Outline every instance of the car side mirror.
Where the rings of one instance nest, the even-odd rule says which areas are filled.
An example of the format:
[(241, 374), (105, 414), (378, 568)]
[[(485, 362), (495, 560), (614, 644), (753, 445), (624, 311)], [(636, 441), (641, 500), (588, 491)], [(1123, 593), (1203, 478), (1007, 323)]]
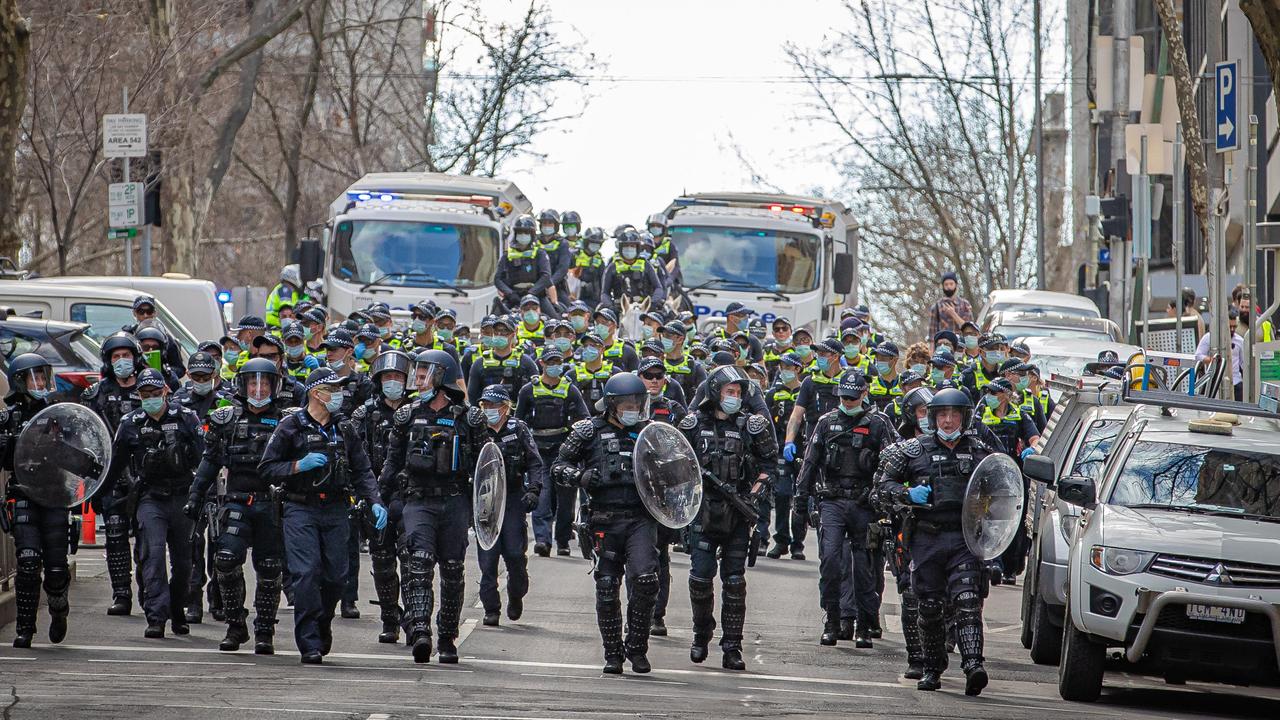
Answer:
[(318, 238), (308, 237), (299, 241), (299, 266), (301, 279), (304, 285), (320, 277), (323, 272), (323, 252)]
[(1025, 458), (1023, 468), (1026, 475), (1031, 478), (1052, 485), (1056, 480), (1056, 464), (1052, 458), (1043, 455), (1033, 454)]
[(1087, 476), (1072, 475), (1061, 479), (1058, 483), (1057, 492), (1057, 497), (1068, 503), (1086, 508), (1093, 508), (1096, 504), (1097, 491), (1095, 481)]
[(854, 271), (853, 255), (849, 253), (837, 253), (834, 257), (834, 266), (832, 275), (834, 292), (838, 294), (849, 294), (852, 290)]

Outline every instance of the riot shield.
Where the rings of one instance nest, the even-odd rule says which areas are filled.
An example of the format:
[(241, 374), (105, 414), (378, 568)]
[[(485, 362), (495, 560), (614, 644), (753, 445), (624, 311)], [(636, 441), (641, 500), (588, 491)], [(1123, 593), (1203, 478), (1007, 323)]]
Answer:
[(633, 464), (636, 488), (647, 509), (657, 522), (672, 529), (680, 529), (692, 522), (700, 508), (703, 492), (700, 466), (693, 448), (679, 430), (668, 424), (655, 422), (646, 426), (637, 438), (633, 456)]
[(75, 507), (91, 497), (102, 487), (111, 458), (112, 436), (102, 419), (90, 409), (74, 403), (61, 403), (49, 406), (35, 415), (19, 435), (14, 448), (14, 482), (29, 499), (48, 507)]
[(489, 550), (496, 544), (502, 527), (506, 501), (506, 474), (505, 463), (499, 446), (490, 440), (483, 447), (479, 454), (475, 470), (473, 489), (473, 516), (475, 533), (479, 546), (485, 550)]
[(970, 551), (981, 560), (991, 560), (999, 556), (1010, 544), (1022, 526), (1025, 500), (1023, 480), (1021, 470), (1007, 454), (995, 453), (982, 460), (972, 473), (965, 492), (961, 516), (964, 539)]

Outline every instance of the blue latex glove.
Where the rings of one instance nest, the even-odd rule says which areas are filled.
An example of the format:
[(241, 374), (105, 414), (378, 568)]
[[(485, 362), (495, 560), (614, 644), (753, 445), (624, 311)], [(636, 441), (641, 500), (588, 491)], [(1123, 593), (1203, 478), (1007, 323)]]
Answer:
[(304, 356), (303, 365), (309, 370), (314, 370), (320, 368), (320, 362), (317, 356), (310, 354)]
[(386, 527), (388, 520), (388, 511), (383, 505), (376, 503), (372, 507), (372, 512), (375, 519), (375, 529), (380, 531)]
[(1028, 447), (1023, 449), (1020, 454), (1020, 458), (1024, 460), (1029, 456), (1036, 453), (1034, 447)]
[(931, 492), (931, 486), (918, 485), (920, 486), (914, 486), (908, 489), (908, 495), (911, 501), (916, 504), (923, 504), (927, 503)]
[(796, 444), (793, 442), (788, 442), (784, 445), (783, 452), (783, 457), (785, 461), (790, 462), (794, 461), (796, 456), (797, 450)]
[(355, 345), (354, 352), (354, 357), (358, 359), (362, 359), (367, 346), (362, 342), (360, 342)]
[(298, 462), (298, 468), (300, 472), (306, 472), (323, 466), (328, 463), (328, 458), (324, 453), (316, 452), (310, 452)]

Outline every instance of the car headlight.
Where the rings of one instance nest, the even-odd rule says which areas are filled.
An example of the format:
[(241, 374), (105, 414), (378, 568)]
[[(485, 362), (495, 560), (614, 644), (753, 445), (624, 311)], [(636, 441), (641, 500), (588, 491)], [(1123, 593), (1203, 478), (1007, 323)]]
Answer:
[(1102, 572), (1112, 575), (1128, 575), (1143, 571), (1155, 557), (1156, 553), (1119, 548), (1115, 548), (1095, 545), (1091, 548), (1090, 561), (1093, 566)]
[(1059, 519), (1059, 528), (1063, 538), (1068, 545), (1072, 542), (1075, 530), (1079, 527), (1080, 515), (1068, 514), (1063, 513)]

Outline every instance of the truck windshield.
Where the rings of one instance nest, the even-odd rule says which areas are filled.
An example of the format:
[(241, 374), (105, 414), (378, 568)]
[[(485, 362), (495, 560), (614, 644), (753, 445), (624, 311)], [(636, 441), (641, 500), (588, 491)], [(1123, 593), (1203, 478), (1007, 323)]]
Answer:
[(1193, 512), (1256, 517), (1262, 519), (1280, 519), (1280, 456), (1264, 452), (1254, 452), (1227, 448), (1145, 441), (1135, 443), (1111, 494), (1111, 504), (1126, 506), (1157, 507)]
[(799, 293), (816, 289), (818, 259), (821, 247), (817, 234), (743, 228), (694, 226), (671, 227), (671, 240), (677, 246), (684, 285), (689, 288), (714, 279), (758, 285), (783, 293)]
[(370, 283), (414, 287), (429, 287), (442, 282), (462, 287), (487, 285), (493, 282), (498, 260), (499, 244), (497, 230), (485, 226), (379, 220), (343, 220), (336, 225), (334, 236), (333, 271), (339, 279), (353, 283)]

